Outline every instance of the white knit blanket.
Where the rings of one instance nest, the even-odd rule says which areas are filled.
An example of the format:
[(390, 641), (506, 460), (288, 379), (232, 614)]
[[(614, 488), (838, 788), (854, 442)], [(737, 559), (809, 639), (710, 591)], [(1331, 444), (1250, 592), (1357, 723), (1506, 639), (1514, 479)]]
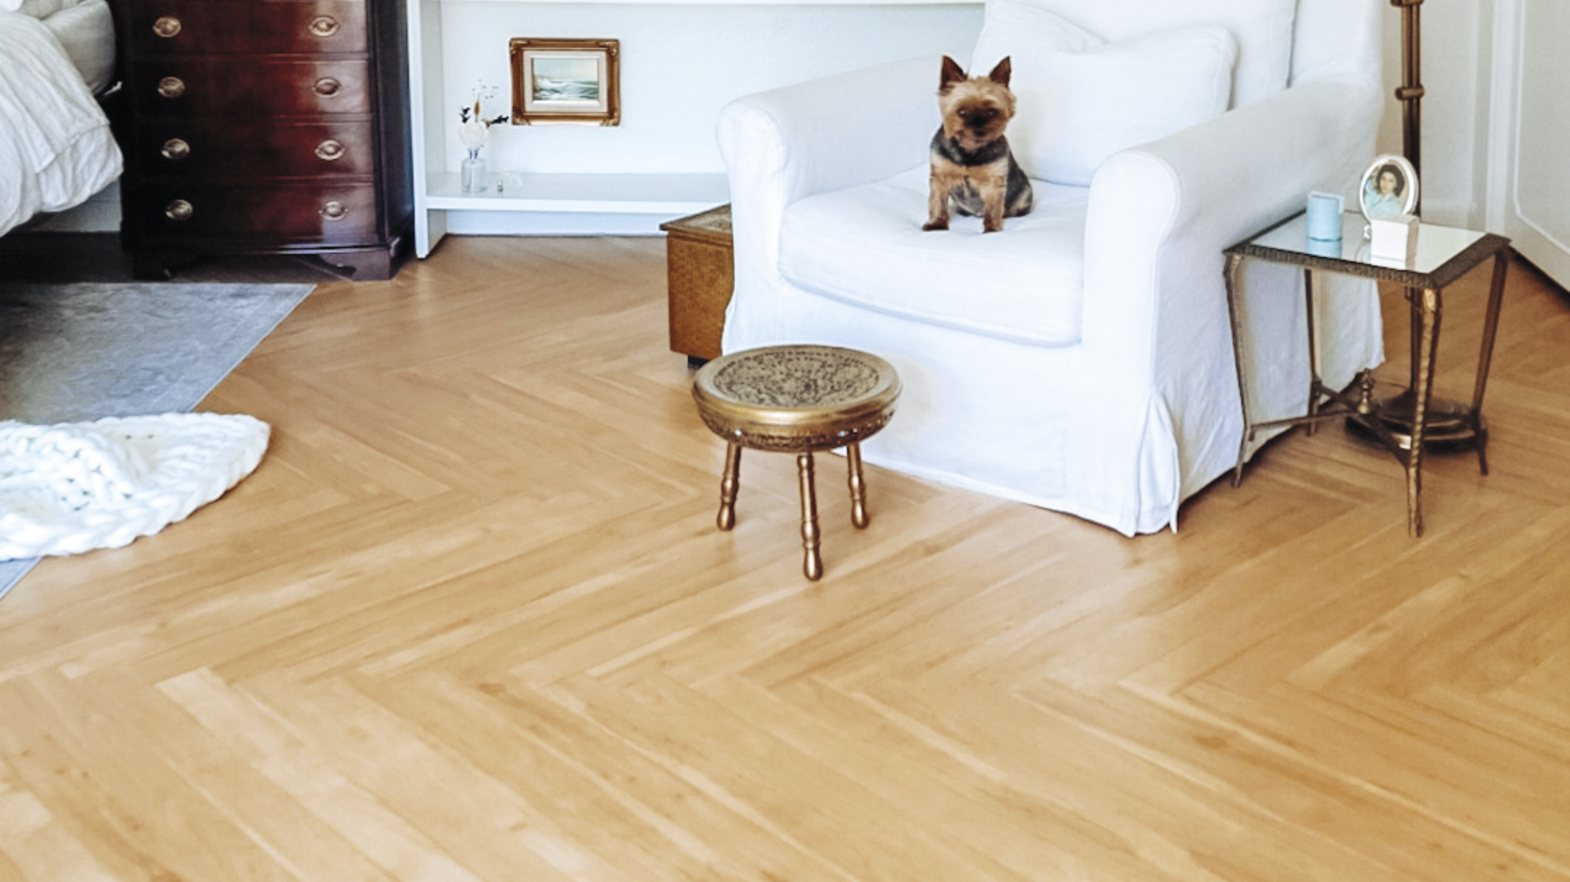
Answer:
[(195, 509), (221, 496), (257, 467), (267, 447), (270, 429), (266, 423), (245, 415), (188, 413), (102, 419), (95, 422), (36, 425), (0, 420), (0, 560), (80, 553), (91, 549), (120, 547), (189, 516)]

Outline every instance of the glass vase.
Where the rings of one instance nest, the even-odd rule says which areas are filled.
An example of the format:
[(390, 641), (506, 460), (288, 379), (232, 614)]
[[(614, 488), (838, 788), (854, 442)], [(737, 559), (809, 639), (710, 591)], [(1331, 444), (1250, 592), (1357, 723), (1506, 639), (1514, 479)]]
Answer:
[(460, 174), (461, 191), (465, 193), (479, 193), (485, 189), (485, 162), (480, 156), (480, 147), (469, 148), (467, 157), (461, 161)]

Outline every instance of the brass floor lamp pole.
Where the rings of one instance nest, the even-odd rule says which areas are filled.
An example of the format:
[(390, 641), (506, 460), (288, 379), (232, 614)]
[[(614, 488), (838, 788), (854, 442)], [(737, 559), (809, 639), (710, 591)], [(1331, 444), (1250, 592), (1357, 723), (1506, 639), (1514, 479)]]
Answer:
[(1396, 98), (1403, 104), (1403, 153), (1421, 177), (1420, 155), (1421, 129), (1421, 100), (1425, 92), (1420, 80), (1421, 52), (1421, 36), (1420, 13), (1423, 0), (1391, 0), (1392, 5), (1401, 9), (1403, 74), (1402, 83), (1395, 91)]
[[(1403, 152), (1421, 179), (1421, 100), (1426, 92), (1421, 82), (1421, 32), (1420, 11), (1423, 0), (1390, 0), (1391, 5), (1400, 9), (1402, 22), (1402, 83), (1394, 92), (1403, 109)], [(1426, 411), (1424, 433), (1424, 448), (1467, 449), (1475, 446), (1487, 426), (1476, 429), (1469, 418), (1469, 408), (1461, 403), (1436, 398), (1431, 400)], [(1408, 290), (1407, 298), (1414, 311), (1414, 319), (1411, 323), (1411, 365), (1408, 389), (1379, 403), (1381, 418), (1396, 438), (1409, 448), (1417, 395), (1420, 337), (1421, 291)], [(1419, 201), (1425, 187), (1419, 187)]]

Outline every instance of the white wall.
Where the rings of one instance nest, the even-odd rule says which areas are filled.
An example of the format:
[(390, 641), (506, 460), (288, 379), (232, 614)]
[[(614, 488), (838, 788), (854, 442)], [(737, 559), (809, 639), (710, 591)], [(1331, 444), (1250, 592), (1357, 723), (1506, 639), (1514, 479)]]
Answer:
[[(504, 3), (445, 0), (441, 7), (447, 114), (453, 123), (444, 154), (449, 170), (455, 170), (464, 153), (456, 138), (459, 108), (472, 103), (476, 86), (498, 87), (497, 97), (484, 103), (488, 116), (506, 112), (510, 105), (508, 41), (512, 38), (614, 38), (620, 40), (622, 121), (619, 127), (547, 126), (494, 126), (486, 149), (491, 170), (537, 173), (718, 173), (724, 170), (714, 139), (719, 108), (736, 97), (802, 80), (920, 54), (946, 52), (967, 58), (981, 25), (980, 4), (849, 6), (700, 5)], [(938, 68), (934, 62), (933, 91), (938, 85)]]
[[(498, 127), (488, 148), (492, 169), (533, 172), (722, 172), (712, 134), (719, 107), (738, 95), (923, 52), (949, 52), (964, 61), (982, 23), (980, 4), (859, 6), (696, 5), (499, 3), (486, 0), (448, 0), (442, 5), (450, 115), (471, 99), (477, 84), (498, 87), (494, 113), (506, 111), (507, 40), (512, 37), (614, 37), (622, 40), (623, 125), (617, 129), (566, 127)], [(1429, 0), (1421, 6), (1423, 214), (1429, 221), (1479, 227), (1485, 218), (1493, 0)], [(1379, 151), (1401, 153), (1401, 106), (1394, 96), (1401, 72), (1400, 10), (1384, 0), (1367, 0), (1385, 6), (1385, 72), (1388, 100), (1378, 142)], [(454, 134), (449, 139), (446, 160), (454, 170), (463, 154)]]
[[(476, 85), (496, 86), (498, 96), (486, 105), (487, 113), (505, 113), (509, 79), (507, 41), (512, 37), (615, 37), (622, 40), (624, 124), (619, 128), (499, 127), (493, 134), (488, 157), (494, 170), (721, 172), (713, 135), (715, 115), (726, 100), (754, 91), (922, 52), (967, 54), (981, 26), (979, 4), (924, 6), (768, 6), (504, 3), (484, 0), (446, 0), (443, 6), (449, 113), (456, 127), (458, 107), (471, 102)], [(1496, 0), (1429, 0), (1422, 6), (1423, 158), (1422, 192), (1424, 217), (1434, 222), (1483, 228), (1485, 220), (1491, 50)], [(1400, 11), (1385, 0), (1368, 0), (1386, 7), (1385, 72), (1389, 98), (1378, 142), (1380, 152), (1401, 152), (1401, 111), (1393, 93), (1400, 80)], [(446, 160), (454, 170), (462, 155), (453, 132)], [(117, 229), (117, 222), (73, 227), (65, 216), (62, 228)]]
[[(1420, 80), (1426, 93), (1421, 103), (1421, 156), (1420, 193), (1424, 220), (1447, 225), (1483, 228), (1485, 215), (1489, 116), (1490, 58), (1494, 0), (1429, 0), (1421, 6)], [(1401, 78), (1401, 11), (1384, 0), (1369, 0), (1387, 6), (1384, 73), (1389, 98), (1378, 141), (1380, 152), (1402, 153), (1402, 110), (1394, 95)]]

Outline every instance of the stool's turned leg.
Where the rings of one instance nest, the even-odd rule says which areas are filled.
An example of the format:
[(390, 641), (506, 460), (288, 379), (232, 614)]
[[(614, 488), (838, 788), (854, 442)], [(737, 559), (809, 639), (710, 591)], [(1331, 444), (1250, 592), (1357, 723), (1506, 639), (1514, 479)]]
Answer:
[(820, 535), (817, 517), (814, 480), (814, 461), (811, 451), (799, 454), (797, 458), (801, 491), (802, 525), (801, 532), (805, 551), (804, 572), (808, 579), (816, 580), (821, 577), (823, 570), (819, 547), (820, 543)]
[(731, 530), (735, 522), (735, 504), (739, 487), (739, 472), (742, 446), (734, 442), (730, 442), (727, 449), (726, 460), (721, 485), (721, 504), (717, 517), (717, 527), (725, 532)]
[(852, 522), (856, 528), (865, 528), (869, 521), (866, 505), (866, 487), (863, 475), (862, 462), (859, 443), (851, 443), (847, 447), (848, 479), (852, 509)]

